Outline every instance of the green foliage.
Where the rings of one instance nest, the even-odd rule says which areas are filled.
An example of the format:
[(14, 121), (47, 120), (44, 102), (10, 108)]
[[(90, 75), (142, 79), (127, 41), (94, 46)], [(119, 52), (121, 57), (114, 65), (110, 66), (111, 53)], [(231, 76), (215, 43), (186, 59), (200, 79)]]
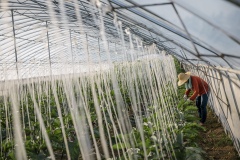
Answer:
[[(182, 86), (178, 87), (178, 97), (180, 100), (177, 106), (178, 110), (177, 111), (176, 116), (178, 120), (178, 124), (179, 128), (176, 130), (177, 136), (177, 140), (174, 145), (175, 146), (175, 150), (176, 158), (179, 160), (200, 160), (204, 159), (204, 155), (205, 153), (197, 144), (197, 140), (199, 136), (199, 132), (201, 131), (205, 131), (204, 127), (199, 125), (199, 118), (195, 115), (197, 115), (197, 108), (193, 102), (188, 102), (184, 100), (181, 100), (185, 92), (185, 88), (183, 84)], [(180, 65), (179, 60), (175, 59), (174, 60), (176, 68), (178, 74), (185, 71), (180, 67)]]
[(186, 160), (204, 160), (203, 156), (201, 155), (206, 154), (205, 151), (204, 152), (201, 148), (197, 147), (186, 147)]
[(76, 140), (72, 142), (68, 142), (68, 146), (70, 149), (71, 160), (72, 159), (78, 159), (80, 155), (80, 152), (78, 142), (77, 140)]
[[(111, 89), (107, 92), (102, 87), (103, 91), (100, 92), (98, 84), (94, 84), (96, 91), (98, 101), (101, 106), (101, 110), (105, 117), (101, 123), (110, 125), (108, 133), (107, 126), (102, 126), (106, 137), (111, 137), (112, 145), (108, 144), (114, 151), (119, 151), (121, 156), (126, 152), (133, 159), (145, 159), (144, 145), (148, 159), (170, 159), (175, 156), (178, 159), (186, 159), (199, 158), (203, 153), (196, 144), (198, 131), (205, 129), (197, 124), (198, 119), (194, 114), (197, 108), (191, 103), (187, 103), (181, 100), (177, 105), (175, 100), (181, 97), (185, 90), (183, 86), (179, 89), (179, 94), (172, 93), (173, 84), (169, 82), (163, 85), (153, 87), (163, 87), (155, 89), (162, 92), (163, 99), (159, 98), (155, 106), (142, 103), (150, 100), (154, 97), (150, 97), (144, 88), (150, 87), (143, 83), (139, 89), (137, 94), (140, 102), (140, 110), (137, 110), (138, 114), (142, 116), (143, 120), (141, 127), (136, 125), (135, 112), (133, 108), (133, 101), (129, 87), (121, 81), (121, 77), (118, 78), (119, 89), (116, 90), (121, 94), (126, 107), (122, 111), (122, 115), (127, 114), (130, 119), (132, 127), (123, 134), (115, 135), (115, 130), (111, 127), (113, 122), (116, 126), (116, 131), (120, 128), (118, 125), (119, 113), (114, 113), (108, 112), (108, 108), (104, 104), (107, 98), (111, 100), (111, 107), (116, 107), (116, 95), (118, 94), (112, 85), (111, 79), (100, 82), (100, 86), (108, 86), (106, 87)], [(26, 136), (25, 143), (28, 159), (48, 159), (49, 155), (45, 141), (42, 136), (42, 128), (35, 114), (33, 98), (27, 86), (22, 88), (26, 93), (26, 100), (22, 100), (19, 105), (25, 121), (23, 132)], [(48, 134), (56, 159), (66, 159), (66, 148), (63, 137), (56, 101), (51, 86), (47, 93), (39, 93), (35, 91), (36, 100)], [(61, 85), (62, 81), (57, 81), (57, 97), (59, 101), (67, 138), (67, 144), (70, 150), (71, 159), (81, 159), (79, 146), (68, 104), (64, 89)], [(9, 108), (9, 117), (5, 117), (5, 114), (0, 114), (1, 122), (2, 147), (3, 151), (2, 159), (15, 159), (14, 154), (15, 149), (13, 140), (7, 137), (7, 128), (6, 119), (8, 118), (9, 124), (12, 124), (11, 105), (10, 100), (5, 100), (6, 104), (6, 108)], [(80, 93), (74, 93), (75, 98), (81, 94), (87, 97), (86, 102), (89, 112), (93, 129), (93, 134), (99, 144), (100, 136), (98, 122), (98, 117), (95, 108), (95, 102), (93, 99), (93, 92), (91, 89), (91, 84), (87, 83), (85, 87), (81, 89)], [(167, 128), (163, 128), (159, 122), (159, 118), (156, 112), (160, 110), (164, 113), (173, 108), (174, 114), (177, 124), (168, 124)], [(168, 140), (163, 139), (167, 137), (173, 138), (176, 133), (176, 139), (174, 139), (173, 148), (169, 147)], [(2, 98), (0, 105), (1, 113), (5, 113), (5, 106)], [(134, 88), (141, 80), (137, 78), (131, 85)], [(131, 142), (124, 143), (124, 139), (131, 139), (135, 140)], [(45, 84), (33, 84), (33, 87), (41, 87)], [(156, 75), (153, 75), (152, 81), (156, 81)], [(177, 68), (179, 68), (179, 63), (175, 60)], [(161, 119), (167, 119), (165, 115), (162, 115)], [(182, 72), (182, 69), (177, 69), (177, 73)], [(174, 128), (175, 133), (172, 132), (171, 128)], [(12, 129), (9, 134), (13, 136)], [(162, 104), (167, 104), (165, 109)], [(168, 157), (170, 153), (173, 157)], [(138, 129), (141, 128), (143, 132)], [(112, 108), (110, 110), (117, 109)], [(103, 155), (101, 158), (104, 159)]]
[(185, 71), (183, 70), (185, 69), (181, 68), (181, 65), (179, 61), (175, 58), (174, 57), (174, 61), (177, 73), (178, 74)]
[(112, 147), (114, 150), (125, 149), (129, 147), (130, 145), (129, 144), (121, 143), (117, 143), (112, 146)]
[(199, 132), (201, 131), (205, 131), (204, 127), (199, 125), (199, 118), (196, 116), (197, 112), (197, 108), (195, 105), (194, 107), (192, 102), (185, 102), (184, 100), (180, 100), (178, 106), (179, 113), (175, 115), (178, 117), (178, 125), (179, 127), (177, 131), (177, 142), (175, 143), (176, 155), (177, 159), (182, 160), (184, 160), (203, 159), (205, 152), (201, 150), (201, 149), (197, 144), (197, 140), (199, 137)]

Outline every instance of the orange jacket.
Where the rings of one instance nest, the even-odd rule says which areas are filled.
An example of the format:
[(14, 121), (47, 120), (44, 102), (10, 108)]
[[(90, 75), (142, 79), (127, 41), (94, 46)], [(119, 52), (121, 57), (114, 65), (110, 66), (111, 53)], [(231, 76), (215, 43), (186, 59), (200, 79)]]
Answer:
[(191, 95), (190, 100), (195, 100), (197, 96), (200, 96), (207, 93), (209, 89), (208, 84), (202, 79), (196, 76), (192, 76), (190, 77), (191, 79), (192, 85), (192, 89), (190, 89), (186, 90), (185, 94), (188, 96), (191, 90), (195, 91), (194, 92), (192, 96)]

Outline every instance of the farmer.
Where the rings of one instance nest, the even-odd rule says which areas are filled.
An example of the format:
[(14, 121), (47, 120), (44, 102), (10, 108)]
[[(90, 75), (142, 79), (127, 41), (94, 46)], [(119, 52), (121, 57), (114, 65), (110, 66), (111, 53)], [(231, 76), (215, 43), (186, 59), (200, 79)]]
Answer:
[[(197, 76), (193, 76), (189, 74), (191, 73), (189, 72), (185, 73), (180, 73), (178, 76), (179, 81), (178, 82), (178, 86), (185, 84), (185, 86), (186, 90), (183, 98), (188, 101), (194, 101), (196, 98), (196, 106), (198, 107), (198, 111), (200, 119), (200, 125), (203, 125), (206, 120), (207, 114), (207, 108), (206, 108), (208, 100), (209, 92), (209, 87), (207, 83), (204, 80)], [(191, 90), (194, 92), (192, 96), (189, 99), (188, 96)]]

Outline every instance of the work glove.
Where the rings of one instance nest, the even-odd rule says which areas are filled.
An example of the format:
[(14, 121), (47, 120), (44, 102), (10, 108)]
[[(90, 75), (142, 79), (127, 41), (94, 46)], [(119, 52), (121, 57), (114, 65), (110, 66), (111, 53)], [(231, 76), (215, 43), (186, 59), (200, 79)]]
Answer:
[(185, 94), (183, 98), (185, 100), (187, 100), (187, 95)]

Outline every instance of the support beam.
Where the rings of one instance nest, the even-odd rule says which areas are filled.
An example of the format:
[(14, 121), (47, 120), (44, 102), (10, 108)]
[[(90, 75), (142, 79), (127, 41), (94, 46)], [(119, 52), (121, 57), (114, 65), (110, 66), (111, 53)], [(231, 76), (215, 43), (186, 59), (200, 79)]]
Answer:
[(16, 69), (17, 75), (17, 79), (19, 79), (18, 63), (18, 57), (17, 53), (16, 38), (15, 28), (14, 19), (14, 14), (13, 10), (11, 10), (12, 22), (13, 35), (14, 41), (14, 45), (15, 57)]
[(49, 39), (48, 26), (48, 22), (46, 21), (47, 37), (48, 46), (49, 60), (49, 65), (50, 69), (49, 67), (50, 73), (50, 75), (52, 75), (52, 71), (51, 58), (50, 45)]
[(173, 3), (169, 2), (165, 2), (167, 3), (158, 3), (152, 4), (138, 5), (126, 6), (114, 7), (114, 10), (119, 9), (127, 9), (132, 8), (147, 7), (155, 6), (166, 5), (170, 5)]
[(69, 29), (69, 33), (70, 37), (69, 36), (70, 40), (71, 50), (72, 64), (73, 73), (74, 75), (74, 62), (73, 51), (72, 40), (71, 29)]
[(215, 67), (207, 66), (202, 64), (198, 64), (197, 66), (201, 66), (215, 69), (222, 71), (226, 71), (231, 73), (238, 74), (240, 75), (240, 70), (236, 70), (228, 68), (224, 68), (219, 66)]

